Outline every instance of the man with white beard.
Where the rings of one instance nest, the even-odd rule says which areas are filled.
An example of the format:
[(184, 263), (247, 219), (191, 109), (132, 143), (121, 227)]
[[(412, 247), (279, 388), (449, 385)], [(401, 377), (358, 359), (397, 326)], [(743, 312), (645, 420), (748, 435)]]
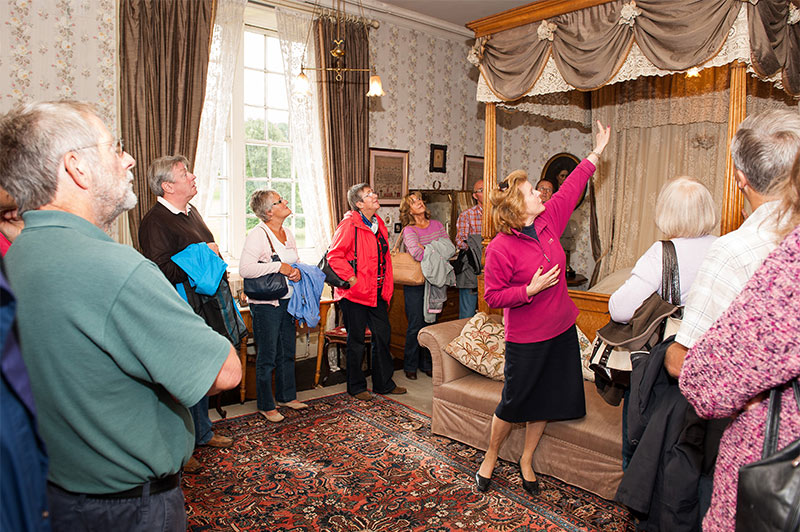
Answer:
[(187, 407), (196, 404), (204, 395), (235, 387), (242, 376), (237, 354), (228, 341), (205, 325), (180, 298), (157, 267), (130, 247), (115, 242), (104, 232), (118, 215), (136, 204), (130, 170), (136, 162), (111, 135), (90, 105), (73, 102), (48, 102), (25, 105), (0, 117), (0, 174), (3, 186), (14, 199), (26, 225), (5, 257), (9, 280), (17, 296), (20, 342), (39, 416), (39, 426), (50, 456), (48, 494), (53, 530), (186, 530), (184, 500), (180, 482), (181, 466), (190, 458), (194, 442), (191, 417)]

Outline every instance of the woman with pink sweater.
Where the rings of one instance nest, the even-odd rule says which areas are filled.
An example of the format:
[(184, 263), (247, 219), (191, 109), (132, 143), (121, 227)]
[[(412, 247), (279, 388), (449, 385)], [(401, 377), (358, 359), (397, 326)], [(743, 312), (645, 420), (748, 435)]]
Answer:
[(492, 308), (503, 308), (506, 340), (505, 381), (501, 401), (493, 415), (489, 447), (475, 479), (479, 492), (488, 489), (501, 444), (509, 434), (512, 423), (526, 422), (525, 444), (519, 465), (524, 489), (534, 496), (540, 489), (532, 466), (533, 455), (548, 420), (557, 420), (584, 417), (585, 411), (580, 357), (575, 321), (579, 312), (568, 296), (565, 274), (566, 256), (559, 239), (610, 137), (610, 130), (598, 122), (595, 148), (574, 170), (545, 205), (523, 169), (514, 171), (490, 193), (493, 221), (499, 232), (486, 249), (484, 277), (486, 302)]

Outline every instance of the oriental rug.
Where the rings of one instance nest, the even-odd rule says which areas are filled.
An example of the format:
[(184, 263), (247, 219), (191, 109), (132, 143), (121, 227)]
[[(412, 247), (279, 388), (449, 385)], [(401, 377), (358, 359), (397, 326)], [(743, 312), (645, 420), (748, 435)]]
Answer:
[(215, 432), (235, 438), (234, 446), (225, 450), (202, 448), (194, 454), (205, 467), (198, 473), (183, 476), (189, 531), (235, 530), (334, 531), (446, 531), (454, 530), (541, 531), (626, 531), (634, 529), (632, 518), (624, 507), (545, 475), (538, 475), (543, 490), (533, 499), (522, 488), (517, 466), (499, 460), (488, 493), (477, 492), (473, 479), (484, 452), (431, 433), (429, 417), (392, 400), (376, 395), (372, 401), (361, 402), (344, 393), (307, 401), (311, 408), (301, 411), (282, 409), (287, 418), (279, 424), (269, 423), (257, 413), (220, 421), (214, 424)]

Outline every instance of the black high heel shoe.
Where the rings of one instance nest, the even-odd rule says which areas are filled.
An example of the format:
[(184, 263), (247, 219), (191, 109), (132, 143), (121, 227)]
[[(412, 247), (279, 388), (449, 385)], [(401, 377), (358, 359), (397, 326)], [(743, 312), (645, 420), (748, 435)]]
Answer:
[(477, 471), (475, 474), (475, 480), (478, 491), (482, 492), (486, 492), (489, 487), (491, 482), (491, 478), (482, 477)]
[(539, 480), (537, 479), (533, 481), (527, 481), (522, 473), (522, 468), (521, 463), (517, 465), (519, 465), (520, 469), (520, 475), (522, 482), (523, 489), (527, 492), (532, 496), (536, 496), (540, 491), (540, 487)]

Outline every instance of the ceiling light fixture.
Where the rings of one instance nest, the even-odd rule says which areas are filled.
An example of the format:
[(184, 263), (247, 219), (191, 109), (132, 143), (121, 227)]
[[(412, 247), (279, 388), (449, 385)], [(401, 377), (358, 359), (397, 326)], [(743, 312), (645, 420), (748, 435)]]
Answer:
[[(301, 94), (308, 94), (310, 90), (310, 81), (305, 71), (325, 71), (335, 73), (333, 79), (339, 82), (343, 81), (345, 72), (370, 72), (368, 97), (384, 96), (381, 79), (375, 71), (374, 64), (371, 68), (347, 68), (345, 61), (346, 55), (344, 37), (342, 37), (342, 25), (347, 21), (347, 15), (345, 9), (346, 0), (335, 0), (335, 8), (332, 0), (332, 9), (328, 15), (317, 3), (314, 7), (314, 15), (306, 42), (304, 57), (307, 52), (309, 39), (314, 20), (322, 16), (329, 16), (336, 21), (336, 37), (332, 42), (333, 47), (329, 53), (335, 58), (335, 66), (329, 67), (307, 67), (302, 61), (300, 72), (295, 81), (295, 87)], [(365, 33), (367, 29), (367, 23), (374, 28), (379, 28), (379, 21), (365, 19), (363, 12), (363, 7), (360, 0), (358, 2), (360, 20), (364, 25)]]

